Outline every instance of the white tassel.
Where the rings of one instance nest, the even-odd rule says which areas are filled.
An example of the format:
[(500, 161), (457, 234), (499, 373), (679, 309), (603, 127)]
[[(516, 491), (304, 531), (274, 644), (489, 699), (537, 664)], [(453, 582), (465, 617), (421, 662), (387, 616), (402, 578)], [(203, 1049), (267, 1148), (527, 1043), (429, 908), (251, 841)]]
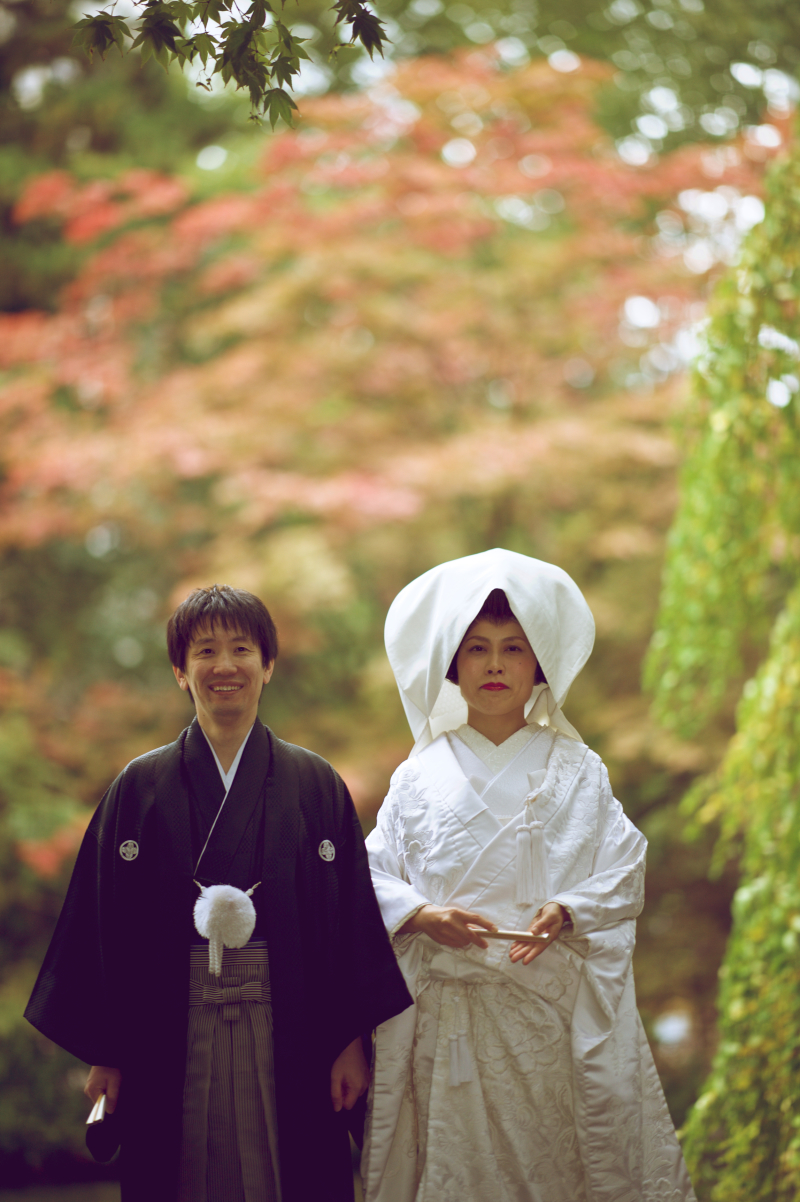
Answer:
[(217, 977), (221, 976), (222, 970), (223, 942), (220, 937), (213, 936), (209, 942), (209, 973)]
[(240, 948), (247, 944), (255, 927), (256, 913), (250, 897), (260, 882), (245, 893), (236, 887), (223, 885), (204, 887), (195, 882), (201, 890), (194, 907), (195, 928), (201, 936), (209, 940), (209, 973), (220, 977), (222, 970), (223, 947)]
[(522, 906), (532, 904), (533, 900), (533, 878), (531, 838), (531, 827), (523, 823), (516, 830), (516, 870), (515, 903)]
[[(544, 823), (533, 819), (528, 822), (523, 822), (516, 830), (516, 869), (515, 900), (517, 905), (526, 906), (546, 901), (550, 893), (549, 874), (544, 837)], [(529, 795), (526, 801), (526, 816), (532, 812), (532, 805), (536, 795)]]
[(453, 1087), (460, 1084), (459, 1050), (458, 1045), (458, 1036), (452, 1033), (449, 1037), (450, 1084)]
[(466, 1032), (460, 1032), (457, 1037), (458, 1055), (458, 1067), (459, 1083), (470, 1083), (473, 1079), (473, 1073), (471, 1057), (467, 1039)]

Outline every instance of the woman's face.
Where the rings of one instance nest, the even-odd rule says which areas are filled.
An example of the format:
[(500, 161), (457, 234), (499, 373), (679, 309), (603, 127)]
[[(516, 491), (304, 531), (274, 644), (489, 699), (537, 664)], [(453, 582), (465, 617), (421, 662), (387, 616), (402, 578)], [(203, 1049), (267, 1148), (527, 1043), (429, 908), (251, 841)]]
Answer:
[(509, 714), (516, 709), (522, 710), (530, 697), (535, 682), (537, 659), (518, 622), (510, 621), (497, 625), (483, 618), (471, 628), (459, 647), (456, 659), (459, 686), (469, 708), (482, 714), (499, 716)]

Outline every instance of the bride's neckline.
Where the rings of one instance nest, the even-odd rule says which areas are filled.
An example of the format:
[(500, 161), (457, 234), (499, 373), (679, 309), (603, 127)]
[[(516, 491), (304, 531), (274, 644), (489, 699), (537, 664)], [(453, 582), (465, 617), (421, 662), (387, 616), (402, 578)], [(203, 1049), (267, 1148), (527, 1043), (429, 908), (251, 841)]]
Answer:
[(533, 736), (537, 728), (526, 726), (517, 731), (498, 746), (470, 725), (465, 723), (454, 732), (492, 771), (498, 771), (513, 759)]

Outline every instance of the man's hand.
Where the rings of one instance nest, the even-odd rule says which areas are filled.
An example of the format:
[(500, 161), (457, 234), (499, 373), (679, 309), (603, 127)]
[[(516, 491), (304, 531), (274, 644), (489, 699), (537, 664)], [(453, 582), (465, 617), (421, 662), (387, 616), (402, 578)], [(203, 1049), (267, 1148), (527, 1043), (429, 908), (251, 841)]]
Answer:
[(331, 1097), (334, 1111), (338, 1113), (343, 1108), (351, 1111), (358, 1099), (368, 1089), (370, 1077), (360, 1035), (339, 1054), (331, 1069)]
[(516, 963), (520, 961), (524, 964), (529, 964), (539, 955), (556, 939), (567, 919), (567, 912), (557, 903), (547, 903), (538, 913), (528, 928), (533, 935), (549, 934), (548, 943), (532, 944), (517, 942), (512, 944), (509, 954), (511, 960)]
[(491, 931), (496, 929), (496, 925), (476, 914), (454, 907), (443, 907), (427, 904), (415, 913), (399, 930), (399, 934), (418, 932), (424, 933), (436, 942), (447, 947), (462, 948), (473, 944), (484, 949), (489, 946), (479, 934), (468, 929), (468, 925), (479, 926)]
[(119, 1096), (121, 1081), (121, 1072), (117, 1068), (105, 1066), (92, 1066), (84, 1089), (84, 1093), (94, 1105), (103, 1092), (107, 1095), (106, 1109), (109, 1114), (115, 1110)]

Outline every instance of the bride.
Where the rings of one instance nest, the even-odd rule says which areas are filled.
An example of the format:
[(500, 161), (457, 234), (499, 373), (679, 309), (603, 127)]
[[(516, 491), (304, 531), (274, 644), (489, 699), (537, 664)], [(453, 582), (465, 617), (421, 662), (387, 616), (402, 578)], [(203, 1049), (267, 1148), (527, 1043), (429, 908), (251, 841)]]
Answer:
[[(694, 1196), (636, 1007), (631, 965), (636, 917), (642, 908), (646, 843), (612, 795), (605, 768), (566, 719), (560, 707), (593, 646), (594, 622), (582, 594), (566, 572), (536, 559), (498, 549), (440, 565), (407, 586), (395, 599), (386, 622), (386, 648), (417, 744), (398, 770), (367, 842), (375, 891), (415, 1005), (379, 1027), (362, 1170), (367, 1202), (689, 1202)], [(508, 930), (539, 936), (536, 942), (497, 936)]]

